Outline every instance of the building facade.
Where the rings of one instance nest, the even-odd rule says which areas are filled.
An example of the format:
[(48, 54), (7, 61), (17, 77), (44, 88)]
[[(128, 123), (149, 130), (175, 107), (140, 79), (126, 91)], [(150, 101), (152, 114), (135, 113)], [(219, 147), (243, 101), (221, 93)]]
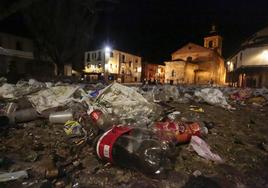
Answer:
[(219, 85), (225, 84), (225, 79), (226, 71), (225, 67), (224, 60), (221, 55), (222, 43), (222, 37), (216, 33), (215, 28), (216, 27), (212, 27), (212, 32), (211, 30), (210, 35), (204, 38), (204, 47), (193, 43), (189, 43), (184, 46), (178, 50), (171, 54), (173, 60), (165, 62), (165, 82), (172, 84), (204, 84), (213, 83)]
[[(40, 62), (35, 60), (33, 52), (34, 52), (34, 46), (32, 40), (30, 39), (5, 33), (0, 33), (0, 76), (15, 77), (19, 79), (21, 78), (30, 77), (42, 78), (55, 76), (57, 73), (57, 66), (48, 58), (44, 59), (44, 61)], [(68, 64), (64, 66), (64, 76), (72, 76), (72, 65)]]
[(147, 79), (145, 80), (151, 82), (164, 83), (165, 81), (165, 66), (163, 65), (148, 63), (144, 63), (142, 71), (143, 71), (143, 79)]
[(98, 50), (85, 52), (85, 67), (84, 72), (87, 80), (93, 81), (102, 80), (111, 81), (116, 80), (123, 83), (134, 82), (140, 82), (141, 80), (142, 65), (141, 64), (141, 57), (128, 53), (116, 50), (112, 50), (108, 48), (103, 49)]
[(28, 66), (30, 61), (34, 59), (33, 54), (33, 45), (32, 41), (26, 38), (16, 36), (4, 33), (0, 33), (0, 73), (1, 75), (5, 75), (11, 72), (19, 74), (24, 74), (26, 73), (29, 66)]
[(227, 82), (231, 85), (241, 87), (268, 87), (268, 26), (260, 31), (251, 36), (248, 40), (244, 42), (234, 55), (231, 56), (227, 61)]

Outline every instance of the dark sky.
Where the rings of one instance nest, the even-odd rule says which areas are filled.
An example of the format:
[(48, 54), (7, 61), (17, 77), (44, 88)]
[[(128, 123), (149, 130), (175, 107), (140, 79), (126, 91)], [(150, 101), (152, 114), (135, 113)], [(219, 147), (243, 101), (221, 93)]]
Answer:
[[(102, 47), (106, 44), (110, 44), (113, 48), (141, 55), (144, 59), (155, 63), (159, 63), (170, 59), (170, 54), (181, 47), (188, 42), (192, 42), (203, 45), (203, 38), (210, 30), (212, 23), (216, 24), (219, 32), (224, 37), (223, 46), (223, 55), (226, 59), (239, 47), (240, 43), (257, 31), (268, 25), (268, 0), (174, 0), (116, 0), (119, 2), (111, 6), (112, 10), (101, 12), (95, 32), (94, 40), (92, 44), (93, 49)], [(13, 31), (17, 34), (21, 33), (27, 36), (27, 31), (23, 25), (23, 19), (18, 15), (11, 16), (0, 24), (0, 31), (10, 31), (4, 27), (9, 25)]]
[(223, 55), (226, 59), (239, 46), (241, 42), (257, 31), (268, 25), (268, 0), (176, 0), (122, 0), (115, 6), (113, 10), (102, 14), (98, 23), (94, 44), (98, 47), (102, 46), (106, 43), (110, 44), (115, 48), (128, 51), (142, 55), (146, 59), (153, 62), (161, 62), (170, 58), (170, 54), (188, 42), (192, 42), (203, 45), (203, 38), (210, 30), (212, 22), (216, 24), (219, 32), (224, 38), (223, 45)]

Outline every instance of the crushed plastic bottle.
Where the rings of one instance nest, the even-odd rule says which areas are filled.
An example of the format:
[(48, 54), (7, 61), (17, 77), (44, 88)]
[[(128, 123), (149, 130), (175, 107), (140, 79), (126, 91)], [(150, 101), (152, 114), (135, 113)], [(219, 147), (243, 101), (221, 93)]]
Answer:
[(180, 122), (170, 121), (166, 121), (164, 122), (156, 122), (153, 127), (153, 130), (160, 139), (176, 143), (177, 144), (181, 144), (190, 142), (192, 136), (198, 136), (200, 137), (205, 135), (208, 133), (208, 129), (203, 124), (196, 122)]
[(89, 115), (93, 125), (94, 125), (100, 129), (105, 131), (112, 127), (113, 125), (117, 125), (118, 123), (118, 118), (116, 116), (112, 115), (109, 114), (102, 111), (98, 109), (94, 110)]
[(147, 129), (135, 128), (128, 126), (123, 126), (119, 125), (114, 127), (107, 131), (100, 137), (96, 143), (96, 153), (100, 159), (125, 168), (137, 169), (148, 175), (151, 175), (155, 177), (165, 177), (167, 173), (172, 167), (171, 162), (174, 146), (173, 144), (168, 142), (159, 140), (155, 134), (151, 130)]

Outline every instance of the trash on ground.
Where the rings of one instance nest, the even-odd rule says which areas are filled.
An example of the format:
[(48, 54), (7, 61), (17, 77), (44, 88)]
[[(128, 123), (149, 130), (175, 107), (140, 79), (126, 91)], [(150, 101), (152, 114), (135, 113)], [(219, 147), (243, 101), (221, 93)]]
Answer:
[(117, 115), (121, 122), (119, 123), (135, 123), (140, 126), (145, 126), (152, 122), (160, 116), (161, 112), (161, 108), (156, 104), (148, 102), (144, 97), (133, 89), (122, 85), (117, 83), (113, 83), (105, 88), (101, 92), (96, 99), (95, 104), (100, 107), (105, 108), (109, 112)]
[(73, 120), (73, 112), (69, 111), (61, 111), (59, 112), (55, 112), (50, 114), (49, 117), (49, 121), (50, 123), (59, 124), (63, 124), (69, 120)]
[(169, 114), (168, 115), (167, 117), (171, 120), (174, 120), (182, 113), (178, 111), (175, 111)]
[(191, 104), (189, 110), (192, 111), (202, 113), (204, 113), (204, 109), (200, 107), (192, 105)]
[(204, 158), (208, 160), (211, 160), (218, 163), (222, 163), (224, 162), (219, 155), (212, 153), (208, 144), (203, 140), (200, 137), (196, 136), (192, 136), (191, 138), (190, 145), (196, 152), (199, 155)]
[(202, 137), (208, 133), (208, 129), (203, 125), (199, 123), (195, 122), (179, 122), (167, 121), (165, 122), (156, 122), (154, 126), (153, 125), (153, 129), (156, 134), (161, 140), (165, 140), (176, 143), (177, 144), (188, 143), (193, 135)]
[(90, 115), (89, 115), (92, 121), (92, 125), (96, 126), (97, 127), (102, 130), (106, 130), (110, 128), (114, 125), (118, 124), (119, 122), (118, 118), (114, 115), (109, 115), (107, 112), (96, 109), (91, 112)]
[(246, 89), (241, 89), (235, 92), (230, 95), (230, 98), (234, 100), (241, 101), (245, 100), (251, 97), (252, 93), (252, 90), (249, 88), (244, 88)]
[(81, 136), (83, 134), (82, 127), (77, 121), (68, 120), (64, 125), (64, 129), (65, 133), (69, 136)]
[(26, 108), (28, 109), (24, 109), (16, 111), (10, 114), (9, 113), (9, 118), (11, 123), (20, 123), (32, 121), (38, 119), (39, 115), (38, 114), (35, 110), (36, 109), (30, 108)]
[(42, 113), (43, 111), (48, 109), (66, 105), (74, 99), (72, 96), (79, 88), (78, 86), (73, 86), (69, 85), (71, 86), (57, 86), (42, 90), (29, 96), (28, 97), (29, 100), (33, 105), (37, 112)]
[(264, 97), (260, 96), (255, 96), (257, 97), (252, 97), (247, 100), (247, 103), (252, 104), (257, 104), (261, 106), (263, 106), (266, 102), (267, 101)]
[(17, 172), (2, 173), (0, 173), (0, 182), (5, 182), (14, 180), (28, 178), (28, 173), (25, 171), (15, 171)]
[(166, 142), (162, 142), (156, 138), (155, 134), (148, 130), (126, 126), (116, 126), (104, 133), (99, 139), (96, 145), (96, 152), (99, 158), (105, 161), (127, 168), (132, 168), (137, 169), (147, 174), (157, 176), (165, 175), (171, 164), (170, 158), (169, 158), (172, 152), (172, 148), (171, 143)]
[(199, 91), (195, 91), (194, 95), (199, 99), (202, 101), (202, 100), (207, 103), (213, 105), (222, 107), (226, 109), (232, 109), (232, 107), (228, 104), (226, 99), (223, 94), (219, 89), (211, 88), (204, 88), (206, 89), (202, 89)]

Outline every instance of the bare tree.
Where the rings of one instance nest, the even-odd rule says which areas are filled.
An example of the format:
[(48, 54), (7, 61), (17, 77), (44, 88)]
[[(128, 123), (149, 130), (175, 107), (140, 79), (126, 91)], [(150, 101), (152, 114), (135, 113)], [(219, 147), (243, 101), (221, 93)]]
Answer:
[(63, 75), (63, 71), (64, 64), (71, 64), (76, 67), (82, 63), (83, 54), (92, 38), (95, 25), (97, 20), (96, 5), (97, 0), (43, 0), (32, 3), (25, 12), (25, 16), (27, 24), (33, 35), (34, 42), (36, 47), (35, 55), (37, 59), (43, 60), (46, 59), (52, 61), (57, 65), (58, 75)]
[(2, 20), (11, 15), (28, 7), (33, 3), (39, 1), (41, 0), (38, 0), (7, 0), (1, 0), (0, 3), (0, 20)]

